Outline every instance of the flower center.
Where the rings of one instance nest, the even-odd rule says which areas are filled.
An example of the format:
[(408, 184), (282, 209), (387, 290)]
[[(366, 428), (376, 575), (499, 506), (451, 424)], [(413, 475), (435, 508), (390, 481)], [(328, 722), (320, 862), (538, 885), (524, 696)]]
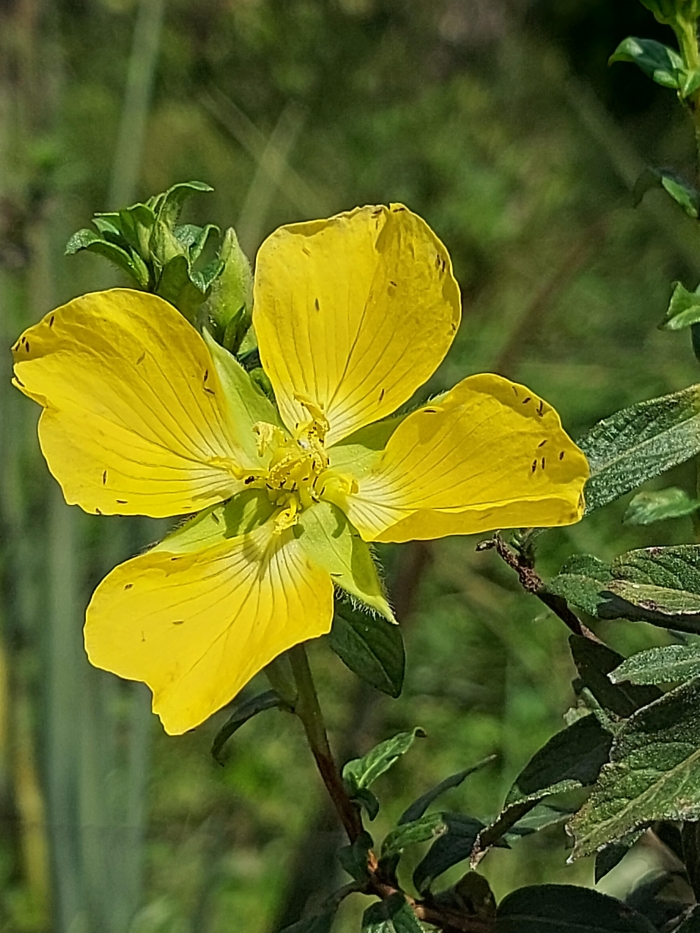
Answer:
[(309, 413), (310, 419), (299, 426), (291, 437), (278, 427), (266, 422), (259, 422), (254, 425), (260, 457), (269, 457), (267, 469), (248, 473), (244, 480), (248, 487), (266, 489), (270, 500), (278, 509), (274, 517), (276, 533), (280, 533), (297, 523), (299, 512), (324, 498), (326, 490), (339, 485), (349, 493), (356, 484), (352, 478), (328, 470), (329, 459), (325, 449), (324, 441), (328, 428), (328, 423), (321, 409), (309, 399), (299, 396), (299, 400)]

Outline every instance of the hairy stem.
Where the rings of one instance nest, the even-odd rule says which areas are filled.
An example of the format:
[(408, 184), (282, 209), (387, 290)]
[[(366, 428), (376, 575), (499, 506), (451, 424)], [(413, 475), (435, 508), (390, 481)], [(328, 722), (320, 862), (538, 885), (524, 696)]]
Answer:
[[(700, 51), (698, 47), (697, 26), (696, 22), (683, 18), (679, 16), (673, 26), (674, 31), (677, 37), (682, 57), (687, 67), (692, 70), (700, 68)], [(697, 169), (698, 177), (700, 181), (700, 89), (693, 92), (686, 100), (693, 122), (697, 154)]]
[(328, 791), (350, 841), (354, 842), (362, 832), (362, 827), (359, 812), (348, 796), (331, 751), (323, 716), (319, 703), (305, 647), (299, 644), (288, 652), (290, 664), (297, 690), (294, 712), (301, 720), (320, 775)]

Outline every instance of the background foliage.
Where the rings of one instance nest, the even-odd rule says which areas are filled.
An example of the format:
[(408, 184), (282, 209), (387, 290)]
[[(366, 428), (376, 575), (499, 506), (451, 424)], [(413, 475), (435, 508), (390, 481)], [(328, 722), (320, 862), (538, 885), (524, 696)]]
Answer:
[[(620, 407), (694, 383), (698, 366), (684, 340), (658, 329), (675, 279), (695, 284), (698, 245), (696, 226), (655, 191), (634, 211), (628, 190), (647, 162), (693, 170), (693, 139), (673, 98), (627, 65), (606, 69), (607, 57), (628, 33), (669, 39), (636, 0), (558, 3), (548, 0), (295, 0), (1, 0), (0, 13), (0, 331), (5, 346), (51, 306), (112, 281), (95, 256), (61, 257), (66, 239), (95, 212), (163, 190), (176, 180), (205, 178), (216, 190), (191, 201), (187, 220), (234, 224), (249, 256), (276, 225), (368, 203), (401, 199), (426, 218), (450, 249), (464, 296), (465, 324), (431, 391), (474, 371), (493, 370), (527, 383), (556, 406), (574, 437)], [(276, 710), (238, 732), (224, 769), (208, 756), (211, 739), (226, 715), (177, 740), (161, 734), (141, 690), (88, 668), (81, 649), (81, 615), (90, 590), (109, 567), (162, 533), (154, 522), (91, 518), (64, 506), (36, 447), (34, 407), (9, 386), (9, 352), (0, 362), (0, 512), (2, 523), (0, 639), (0, 930), (117, 933), (272, 931), (291, 921), (342, 877), (331, 856), (341, 839), (299, 732)], [(453, 539), (383, 551), (389, 585), (407, 644), (408, 674), (400, 703), (360, 685), (323, 643), (310, 646), (340, 758), (354, 757), (388, 735), (419, 723), (428, 735), (375, 788), (385, 804), (384, 829), (427, 787), (495, 752), (497, 760), (451, 791), (447, 801), (488, 821), (529, 757), (563, 724), (574, 674), (564, 627), (490, 553), (476, 554), (474, 539)], [(592, 858), (565, 865), (563, 829), (555, 826), (485, 858), (481, 867), (499, 898), (523, 883), (594, 884)], [(580, 524), (546, 536), (541, 569), (553, 572), (576, 550), (607, 560), (650, 541), (647, 528), (619, 524), (628, 502), (624, 499)], [(664, 865), (667, 854), (644, 843), (603, 881), (604, 889), (621, 896)], [(600, 634), (623, 653), (668, 641), (658, 628), (602, 622)], [(654, 544), (691, 541), (693, 519), (687, 515), (655, 527)], [(337, 928), (356, 929), (361, 904), (346, 903)], [(678, 467), (669, 480), (694, 494), (692, 469)]]

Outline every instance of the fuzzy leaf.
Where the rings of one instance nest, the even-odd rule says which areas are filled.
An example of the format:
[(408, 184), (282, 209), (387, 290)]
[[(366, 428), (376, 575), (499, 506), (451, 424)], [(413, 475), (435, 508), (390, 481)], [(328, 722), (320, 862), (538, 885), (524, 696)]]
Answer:
[(609, 65), (618, 62), (630, 62), (636, 64), (643, 72), (657, 83), (667, 88), (678, 89), (679, 85), (680, 75), (683, 70), (683, 60), (676, 51), (654, 40), (629, 37), (621, 42), (609, 60)]
[(407, 846), (429, 841), (447, 832), (448, 827), (440, 812), (425, 815), (413, 821), (399, 825), (386, 836), (382, 844), (381, 853), (381, 859), (390, 858), (401, 853)]
[(497, 756), (493, 755), (484, 759), (473, 766), (448, 777), (427, 792), (411, 804), (398, 819), (398, 825), (415, 821), (421, 817), (436, 799), (448, 790), (461, 785), (466, 778), (494, 761)]
[(362, 920), (362, 933), (423, 933), (423, 929), (409, 905), (402, 894), (398, 893), (386, 899), (372, 905), (365, 911)]
[(644, 917), (618, 900), (590, 889), (571, 885), (546, 885), (519, 888), (506, 897), (499, 905), (494, 933), (576, 933), (655, 933), (655, 927)]
[(347, 667), (359, 677), (377, 689), (395, 698), (400, 695), (403, 683), (405, 664), (404, 644), (400, 628), (384, 619), (353, 608), (346, 603), (337, 602), (332, 628), (328, 637), (330, 646)]
[(623, 518), (623, 523), (631, 525), (646, 525), (663, 520), (691, 515), (700, 508), (700, 501), (692, 498), (682, 489), (677, 487), (672, 487), (662, 490), (638, 493), (631, 501)]
[(346, 763), (343, 769), (343, 778), (347, 783), (352, 793), (358, 790), (369, 788), (374, 781), (393, 766), (399, 758), (409, 750), (416, 738), (425, 736), (425, 732), (418, 727), (409, 732), (400, 733), (376, 746), (361, 758), (352, 760)]
[(271, 690), (260, 694), (254, 697), (238, 706), (226, 722), (219, 728), (212, 743), (211, 754), (219, 764), (226, 764), (222, 754), (224, 747), (228, 741), (242, 725), (261, 712), (275, 708), (279, 709), (285, 707), (284, 702), (276, 692)]
[(700, 819), (700, 682), (696, 679), (664, 695), (657, 701), (635, 713), (621, 728), (613, 742), (609, 763), (604, 766), (588, 800), (571, 822), (570, 827), (576, 838), (574, 857), (589, 855), (635, 830), (658, 820), (684, 821)]
[(700, 644), (684, 645), (677, 644), (654, 648), (639, 652), (623, 662), (609, 675), (612, 682), (617, 684), (626, 681), (636, 684), (667, 684), (687, 681), (700, 676)]
[(646, 401), (622, 410), (600, 422), (577, 442), (588, 458), (591, 469), (591, 476), (586, 486), (585, 493), (588, 513), (605, 505), (673, 467), (693, 457), (700, 452), (700, 386), (695, 385), (672, 394)]
[(477, 838), (484, 825), (479, 819), (459, 814), (446, 813), (442, 815), (446, 828), (445, 832), (436, 839), (428, 852), (415, 869), (413, 876), (414, 885), (421, 894), (427, 892), (435, 879), (454, 865), (470, 857)]

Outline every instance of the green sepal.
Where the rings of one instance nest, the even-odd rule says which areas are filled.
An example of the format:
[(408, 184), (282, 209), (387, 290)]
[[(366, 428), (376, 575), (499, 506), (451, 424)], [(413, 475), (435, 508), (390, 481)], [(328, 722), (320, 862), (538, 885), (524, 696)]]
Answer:
[(206, 312), (214, 323), (225, 347), (234, 353), (238, 352), (246, 335), (251, 328), (252, 318), (253, 286), (253, 276), (250, 263), (240, 246), (234, 228), (228, 228), (225, 234), (219, 254), (223, 264), (221, 273), (216, 282), (207, 303)]
[(335, 584), (360, 601), (382, 615), (391, 622), (395, 620), (386, 598), (369, 548), (345, 517), (341, 510), (328, 501), (323, 501), (303, 510), (294, 529), (302, 546), (313, 563), (327, 571)]
[(633, 497), (623, 518), (623, 523), (630, 525), (646, 525), (659, 521), (691, 515), (700, 508), (700, 501), (690, 497), (685, 490), (677, 487), (670, 487), (666, 489), (640, 493)]
[(675, 50), (654, 40), (631, 37), (627, 37), (618, 46), (614, 53), (609, 57), (609, 65), (618, 62), (628, 62), (636, 64), (645, 74), (657, 83), (667, 88), (678, 90), (684, 68), (684, 62), (680, 55)]

